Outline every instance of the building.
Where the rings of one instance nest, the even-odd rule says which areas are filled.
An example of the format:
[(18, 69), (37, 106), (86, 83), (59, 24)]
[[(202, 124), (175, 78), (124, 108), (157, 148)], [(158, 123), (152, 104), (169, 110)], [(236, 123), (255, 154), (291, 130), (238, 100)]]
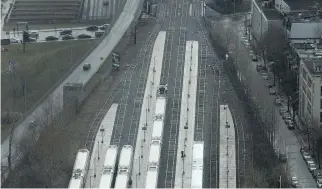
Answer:
[(299, 84), (299, 110), (298, 114), (300, 119), (306, 123), (306, 124), (313, 129), (321, 129), (322, 127), (322, 68), (322, 50), (320, 54), (315, 54), (315, 57), (303, 58), (300, 61)]
[(273, 0), (266, 1), (262, 0), (252, 0), (251, 13), (251, 29), (252, 37), (255, 39), (254, 42), (258, 42), (265, 34), (267, 32), (269, 32), (270, 28), (274, 27), (281, 28), (283, 27), (283, 15), (275, 9)]

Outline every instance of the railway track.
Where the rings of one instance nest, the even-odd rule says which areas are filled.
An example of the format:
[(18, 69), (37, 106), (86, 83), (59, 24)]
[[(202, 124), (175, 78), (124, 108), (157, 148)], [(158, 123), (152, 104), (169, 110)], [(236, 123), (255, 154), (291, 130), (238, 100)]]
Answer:
[[(218, 87), (217, 95), (215, 91), (214, 92), (214, 98), (217, 99), (217, 103), (212, 103), (217, 105), (218, 108), (220, 103), (224, 102), (228, 104), (232, 107), (231, 109), (235, 125), (237, 136), (237, 155), (237, 185), (239, 187), (245, 187), (245, 174), (246, 154), (244, 124), (244, 118), (239, 114), (244, 111), (240, 107), (236, 101), (238, 98), (235, 92), (231, 83), (225, 74), (221, 74), (224, 70), (221, 60), (218, 59), (208, 39), (208, 33), (202, 24), (200, 19), (198, 19), (198, 26), (203, 36), (202, 42), (207, 48), (209, 52), (214, 58), (218, 60), (213, 62), (212, 68), (214, 73), (215, 78), (214, 91)], [(218, 175), (219, 167), (218, 162), (219, 143), (218, 139), (216, 140), (214, 136), (210, 133), (211, 141), (211, 146), (210, 148), (211, 152), (210, 164), (211, 166), (209, 176), (210, 176), (209, 187), (218, 187)], [(212, 120), (219, 120), (219, 109), (215, 109), (211, 112), (213, 113)], [(219, 126), (218, 129), (213, 128), (212, 133), (219, 134)], [(244, 184), (244, 186), (240, 185)]]

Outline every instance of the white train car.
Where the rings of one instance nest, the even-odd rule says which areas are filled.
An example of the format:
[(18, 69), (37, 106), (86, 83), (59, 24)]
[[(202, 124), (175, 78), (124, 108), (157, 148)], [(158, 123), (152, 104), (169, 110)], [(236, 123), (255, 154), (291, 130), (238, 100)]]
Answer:
[(69, 188), (80, 188), (84, 187), (84, 177), (85, 179), (87, 174), (89, 163), (89, 151), (86, 149), (80, 149), (77, 154), (73, 169), (72, 177), (69, 183)]
[(162, 119), (156, 119), (155, 121), (154, 119), (153, 125), (152, 136), (152, 140), (160, 140), (161, 142), (163, 135), (164, 120)]
[(103, 166), (103, 169), (102, 176), (101, 176), (99, 188), (112, 188), (111, 184), (112, 184), (113, 177), (115, 169), (116, 160), (117, 156), (117, 146), (113, 145), (110, 145), (107, 149)]
[(204, 142), (202, 141), (195, 141), (193, 145), (192, 169), (191, 182), (191, 188), (204, 188), (202, 187), (203, 181), (203, 166), (204, 148)]
[(158, 178), (158, 167), (154, 166), (150, 166), (148, 169), (147, 174), (145, 188), (148, 189), (153, 189), (157, 188)]
[(133, 147), (130, 145), (124, 145), (121, 151), (120, 156), (118, 169), (118, 173), (116, 178), (115, 187), (113, 188), (117, 188), (122, 189), (127, 188), (130, 182), (131, 171), (132, 167), (133, 156)]
[(155, 113), (155, 117), (158, 119), (164, 119), (166, 110), (167, 96), (166, 98), (167, 90), (167, 85), (160, 85), (158, 89), (158, 92), (156, 100)]
[(113, 188), (120, 189), (124, 189), (129, 187), (129, 182), (130, 176), (128, 172), (126, 171), (128, 170), (120, 170), (118, 173), (117, 178), (116, 176), (115, 187)]
[(157, 140), (153, 141), (151, 141), (150, 149), (149, 160), (148, 159), (149, 166), (158, 166), (159, 164), (160, 155), (161, 149), (161, 142)]

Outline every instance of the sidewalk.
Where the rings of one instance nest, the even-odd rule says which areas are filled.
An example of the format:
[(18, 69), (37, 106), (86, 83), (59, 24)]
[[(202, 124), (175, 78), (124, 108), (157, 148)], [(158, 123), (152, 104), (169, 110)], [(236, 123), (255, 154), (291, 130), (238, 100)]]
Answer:
[[(307, 146), (307, 141), (303, 133), (303, 127), (301, 123), (296, 122), (298, 126), (294, 132), (289, 130), (282, 117), (279, 113), (279, 107), (281, 106), (276, 106), (276, 114), (275, 118), (276, 120), (276, 124), (279, 125), (276, 138), (277, 142), (277, 149), (280, 153), (285, 154), (288, 160), (288, 165), (290, 169), (291, 174), (290, 176), (294, 176), (298, 178), (300, 185), (305, 188), (316, 188), (316, 183), (308, 169), (306, 163), (302, 157), (300, 150), (301, 146)], [(250, 45), (251, 41), (248, 41), (248, 36), (244, 35), (244, 26), (241, 22), (237, 29), (238, 35), (240, 38), (240, 40), (244, 42), (245, 46), (250, 53), (252, 50)], [(270, 99), (271, 103), (275, 103), (275, 96), (268, 95), (268, 99)], [(287, 100), (285, 96), (281, 96), (283, 106), (287, 104)], [(257, 73), (255, 63), (253, 71)], [(258, 64), (259, 63), (263, 64), (263, 60), (259, 60)], [(260, 81), (265, 85), (264, 79)]]

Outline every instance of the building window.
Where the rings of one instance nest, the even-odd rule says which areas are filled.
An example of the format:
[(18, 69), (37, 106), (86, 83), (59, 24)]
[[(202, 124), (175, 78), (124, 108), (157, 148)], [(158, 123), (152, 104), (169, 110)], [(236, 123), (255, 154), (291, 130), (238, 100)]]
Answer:
[(322, 112), (320, 112), (320, 122), (322, 122)]
[(320, 109), (322, 109), (322, 99), (320, 99)]
[(322, 87), (321, 85), (320, 91), (321, 97), (322, 95)]

